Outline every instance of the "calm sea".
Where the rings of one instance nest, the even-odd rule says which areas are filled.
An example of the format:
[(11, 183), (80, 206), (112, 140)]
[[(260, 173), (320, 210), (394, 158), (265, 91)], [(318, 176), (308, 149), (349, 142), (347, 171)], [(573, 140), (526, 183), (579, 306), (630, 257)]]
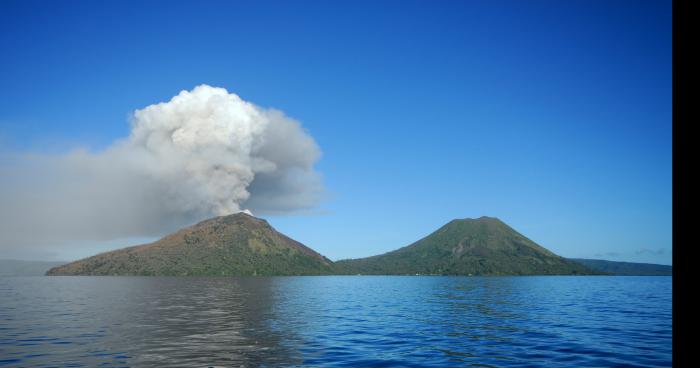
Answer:
[(672, 366), (672, 277), (410, 277), (338, 276), (332, 277), (210, 278), (107, 277), (0, 277), (0, 366), (27, 367), (60, 366), (88, 367), (107, 366), (204, 367), (273, 366), (530, 366), (535, 367), (580, 366)]

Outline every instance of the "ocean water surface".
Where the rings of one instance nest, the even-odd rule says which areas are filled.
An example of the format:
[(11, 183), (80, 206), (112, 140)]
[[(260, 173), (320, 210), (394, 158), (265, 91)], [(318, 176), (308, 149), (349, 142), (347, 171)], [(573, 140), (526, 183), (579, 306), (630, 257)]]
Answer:
[(198, 278), (120, 277), (0, 277), (0, 366), (23, 367), (68, 366), (72, 367), (123, 366), (191, 367), (322, 366), (447, 366), (516, 367), (623, 366), (660, 367), (672, 365), (672, 277), (563, 277), (553, 276), (529, 277), (331, 276), (319, 277)]

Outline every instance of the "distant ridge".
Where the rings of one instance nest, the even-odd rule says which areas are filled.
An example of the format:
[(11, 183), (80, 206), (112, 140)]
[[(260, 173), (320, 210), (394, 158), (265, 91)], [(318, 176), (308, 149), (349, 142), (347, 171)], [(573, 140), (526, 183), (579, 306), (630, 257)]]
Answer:
[(360, 259), (342, 260), (335, 263), (335, 271), (342, 274), (378, 274), (401, 275), (407, 274), (470, 275), (573, 275), (602, 274), (581, 264), (559, 256), (533, 242), (510, 227), (497, 218), (483, 216), (477, 219), (455, 219), (424, 238), (408, 246), (380, 255)]
[(0, 276), (43, 276), (50, 268), (61, 265), (66, 262), (52, 261), (32, 261), (24, 260), (0, 259)]
[(180, 230), (153, 243), (125, 248), (100, 254), (61, 266), (50, 269), (46, 275), (149, 275), (172, 276), (235, 276), (258, 275), (314, 275), (330, 273), (332, 264), (330, 260), (302, 244), (278, 232), (264, 220), (242, 213), (212, 218)]
[(571, 260), (582, 264), (592, 269), (605, 273), (622, 276), (672, 276), (672, 266), (666, 265), (644, 263), (624, 262), (602, 260), (590, 259), (581, 259), (571, 258)]

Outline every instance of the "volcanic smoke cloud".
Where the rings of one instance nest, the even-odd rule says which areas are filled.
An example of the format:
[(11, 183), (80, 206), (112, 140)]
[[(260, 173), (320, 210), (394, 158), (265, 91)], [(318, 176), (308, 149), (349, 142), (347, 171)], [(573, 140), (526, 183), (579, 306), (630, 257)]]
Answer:
[(133, 113), (131, 135), (96, 154), (82, 149), (58, 156), (24, 156), (1, 160), (3, 181), (0, 185), (0, 244), (3, 248), (68, 240), (104, 240), (130, 237), (159, 235), (201, 219), (243, 211), (251, 211), (257, 214), (283, 213), (309, 208), (316, 205), (322, 192), (320, 177), (313, 167), (320, 156), (320, 150), (312, 137), (294, 120), (275, 110), (261, 108), (222, 88), (201, 85), (190, 91), (182, 91), (168, 102), (151, 105)]

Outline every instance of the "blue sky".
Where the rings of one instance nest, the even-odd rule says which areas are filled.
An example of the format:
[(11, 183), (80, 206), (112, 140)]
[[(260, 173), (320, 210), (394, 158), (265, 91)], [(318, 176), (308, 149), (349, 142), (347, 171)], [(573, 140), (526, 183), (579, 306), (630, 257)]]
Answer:
[[(454, 218), (495, 216), (559, 255), (671, 264), (672, 250), (671, 1), (508, 1), (160, 2), (63, 2), (0, 1), (0, 151), (59, 153), (80, 145), (97, 151), (129, 133), (128, 116), (133, 110), (166, 100), (201, 83), (223, 87), (260, 106), (273, 107), (302, 122), (324, 153), (316, 168), (322, 173), (328, 196), (313, 213), (267, 217), (274, 227), (333, 259), (374, 255), (410, 244)], [(65, 249), (55, 257), (66, 259), (124, 245), (116, 241), (78, 249)]]

